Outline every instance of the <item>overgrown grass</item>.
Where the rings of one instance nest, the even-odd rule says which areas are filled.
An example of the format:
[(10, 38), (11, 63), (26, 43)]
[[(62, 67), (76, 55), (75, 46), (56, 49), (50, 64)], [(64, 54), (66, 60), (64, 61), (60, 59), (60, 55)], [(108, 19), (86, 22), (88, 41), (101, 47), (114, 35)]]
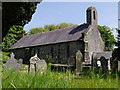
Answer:
[(103, 78), (98, 74), (95, 75), (93, 72), (90, 72), (88, 75), (76, 76), (70, 72), (62, 72), (54, 71), (56, 72), (51, 72), (50, 67), (46, 72), (41, 75), (41, 73), (28, 73), (30, 74), (23, 72), (15, 72), (7, 71), (3, 71), (2, 82), (2, 87), (5, 88), (118, 88), (118, 77), (114, 78), (114, 79), (110, 76), (109, 75), (105, 78)]
[[(84, 72), (83, 72), (81, 76), (75, 76), (75, 74), (70, 72), (61, 72), (55, 71), (53, 72), (51, 71), (49, 65), (46, 72), (41, 75), (40, 71), (39, 73), (29, 73), (25, 70), (22, 70), (18, 72), (11, 71), (7, 71), (3, 69), (0, 72), (2, 72), (2, 88), (118, 88), (118, 82), (119, 84), (117, 75), (116, 73), (116, 78), (112, 79), (114, 78), (110, 75), (106, 75), (108, 76), (104, 78), (100, 71), (98, 74), (95, 74), (91, 69)], [(0, 59), (1, 58), (5, 60), (4, 61), (9, 59), (9, 58), (6, 54), (2, 54), (4, 57), (2, 58), (0, 55)], [(0, 67), (0, 71), (1, 69), (3, 67)], [(1, 52), (0, 53), (1, 54)]]

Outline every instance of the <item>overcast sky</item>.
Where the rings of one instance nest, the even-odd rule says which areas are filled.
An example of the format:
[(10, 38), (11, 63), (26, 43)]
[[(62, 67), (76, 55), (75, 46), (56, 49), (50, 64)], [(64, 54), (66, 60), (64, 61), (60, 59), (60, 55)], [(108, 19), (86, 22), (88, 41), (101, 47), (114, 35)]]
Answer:
[[(43, 2), (39, 4), (38, 3), (36, 11), (33, 15), (31, 21), (30, 23), (29, 21), (29, 23), (25, 25), (24, 30), (28, 32), (31, 29), (37, 27), (44, 27), (44, 25), (55, 24), (55, 25), (61, 23), (66, 23), (81, 24), (86, 22), (86, 9), (91, 6), (92, 6), (96, 7), (98, 15), (98, 24), (100, 25), (104, 25), (108, 26), (112, 28), (117, 28), (118, 26), (118, 3), (116, 2)], [(115, 35), (115, 30), (114, 33)]]

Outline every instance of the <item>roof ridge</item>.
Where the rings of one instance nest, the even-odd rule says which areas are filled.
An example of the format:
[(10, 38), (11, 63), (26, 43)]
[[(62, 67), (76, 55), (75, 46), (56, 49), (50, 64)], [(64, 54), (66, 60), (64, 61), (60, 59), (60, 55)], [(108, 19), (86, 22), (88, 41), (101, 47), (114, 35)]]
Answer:
[(82, 25), (77, 25), (69, 27), (64, 28), (62, 29), (58, 29), (51, 31), (41, 33), (25, 36), (23, 37), (10, 48), (11, 49), (21, 48), (34, 46), (50, 44), (65, 42), (75, 41), (80, 39), (81, 37), (82, 39), (82, 34), (80, 33), (86, 33), (86, 32), (88, 29), (88, 24), (80, 24)]

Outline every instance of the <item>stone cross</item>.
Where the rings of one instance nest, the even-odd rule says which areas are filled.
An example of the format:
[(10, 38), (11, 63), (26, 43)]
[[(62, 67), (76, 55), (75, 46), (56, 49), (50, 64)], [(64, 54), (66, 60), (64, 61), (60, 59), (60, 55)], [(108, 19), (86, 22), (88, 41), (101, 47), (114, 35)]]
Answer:
[(80, 51), (79, 49), (78, 52), (76, 54), (76, 68), (75, 72), (76, 70), (76, 75), (80, 76), (79, 75), (81, 74), (82, 70), (82, 60), (83, 56), (81, 52)]
[(15, 70), (16, 72), (19, 68), (15, 58), (13, 57), (15, 56), (14, 53), (11, 53), (10, 56), (10, 58), (3, 67), (6, 69), (11, 70)]

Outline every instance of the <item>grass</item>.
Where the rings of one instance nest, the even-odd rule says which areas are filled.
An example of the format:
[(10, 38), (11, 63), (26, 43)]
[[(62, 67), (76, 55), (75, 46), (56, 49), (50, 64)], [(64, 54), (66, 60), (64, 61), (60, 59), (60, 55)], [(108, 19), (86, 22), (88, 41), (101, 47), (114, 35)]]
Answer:
[[(28, 74), (27, 70), (21, 70), (17, 72), (4, 70), (5, 69), (1, 69), (3, 67), (0, 67), (1, 73), (2, 71), (2, 88), (118, 88), (118, 78), (116, 73), (116, 78), (113, 79), (111, 75), (108, 75), (105, 79), (101, 73), (97, 74), (94, 74), (94, 72), (89, 70), (84, 72), (83, 73), (81, 76), (77, 76), (73, 73), (69, 72), (62, 72), (54, 71), (54, 72), (50, 70), (50, 69), (49, 65), (48, 68), (46, 72), (41, 75), (41, 73), (37, 72), (39, 73), (30, 73)], [(7, 57), (4, 53), (4, 55), (6, 59), (10, 57)]]
[(28, 73), (30, 74), (23, 72), (25, 73), (21, 72), (15, 72), (7, 71), (3, 71), (2, 83), (2, 87), (5, 88), (118, 88), (118, 79), (117, 77), (113, 79), (111, 76), (107, 76), (107, 78), (103, 78), (99, 75), (96, 74), (96, 75), (91, 72), (89, 75), (76, 76), (70, 72), (51, 72), (49, 68), (46, 72), (41, 75), (41, 73)]

